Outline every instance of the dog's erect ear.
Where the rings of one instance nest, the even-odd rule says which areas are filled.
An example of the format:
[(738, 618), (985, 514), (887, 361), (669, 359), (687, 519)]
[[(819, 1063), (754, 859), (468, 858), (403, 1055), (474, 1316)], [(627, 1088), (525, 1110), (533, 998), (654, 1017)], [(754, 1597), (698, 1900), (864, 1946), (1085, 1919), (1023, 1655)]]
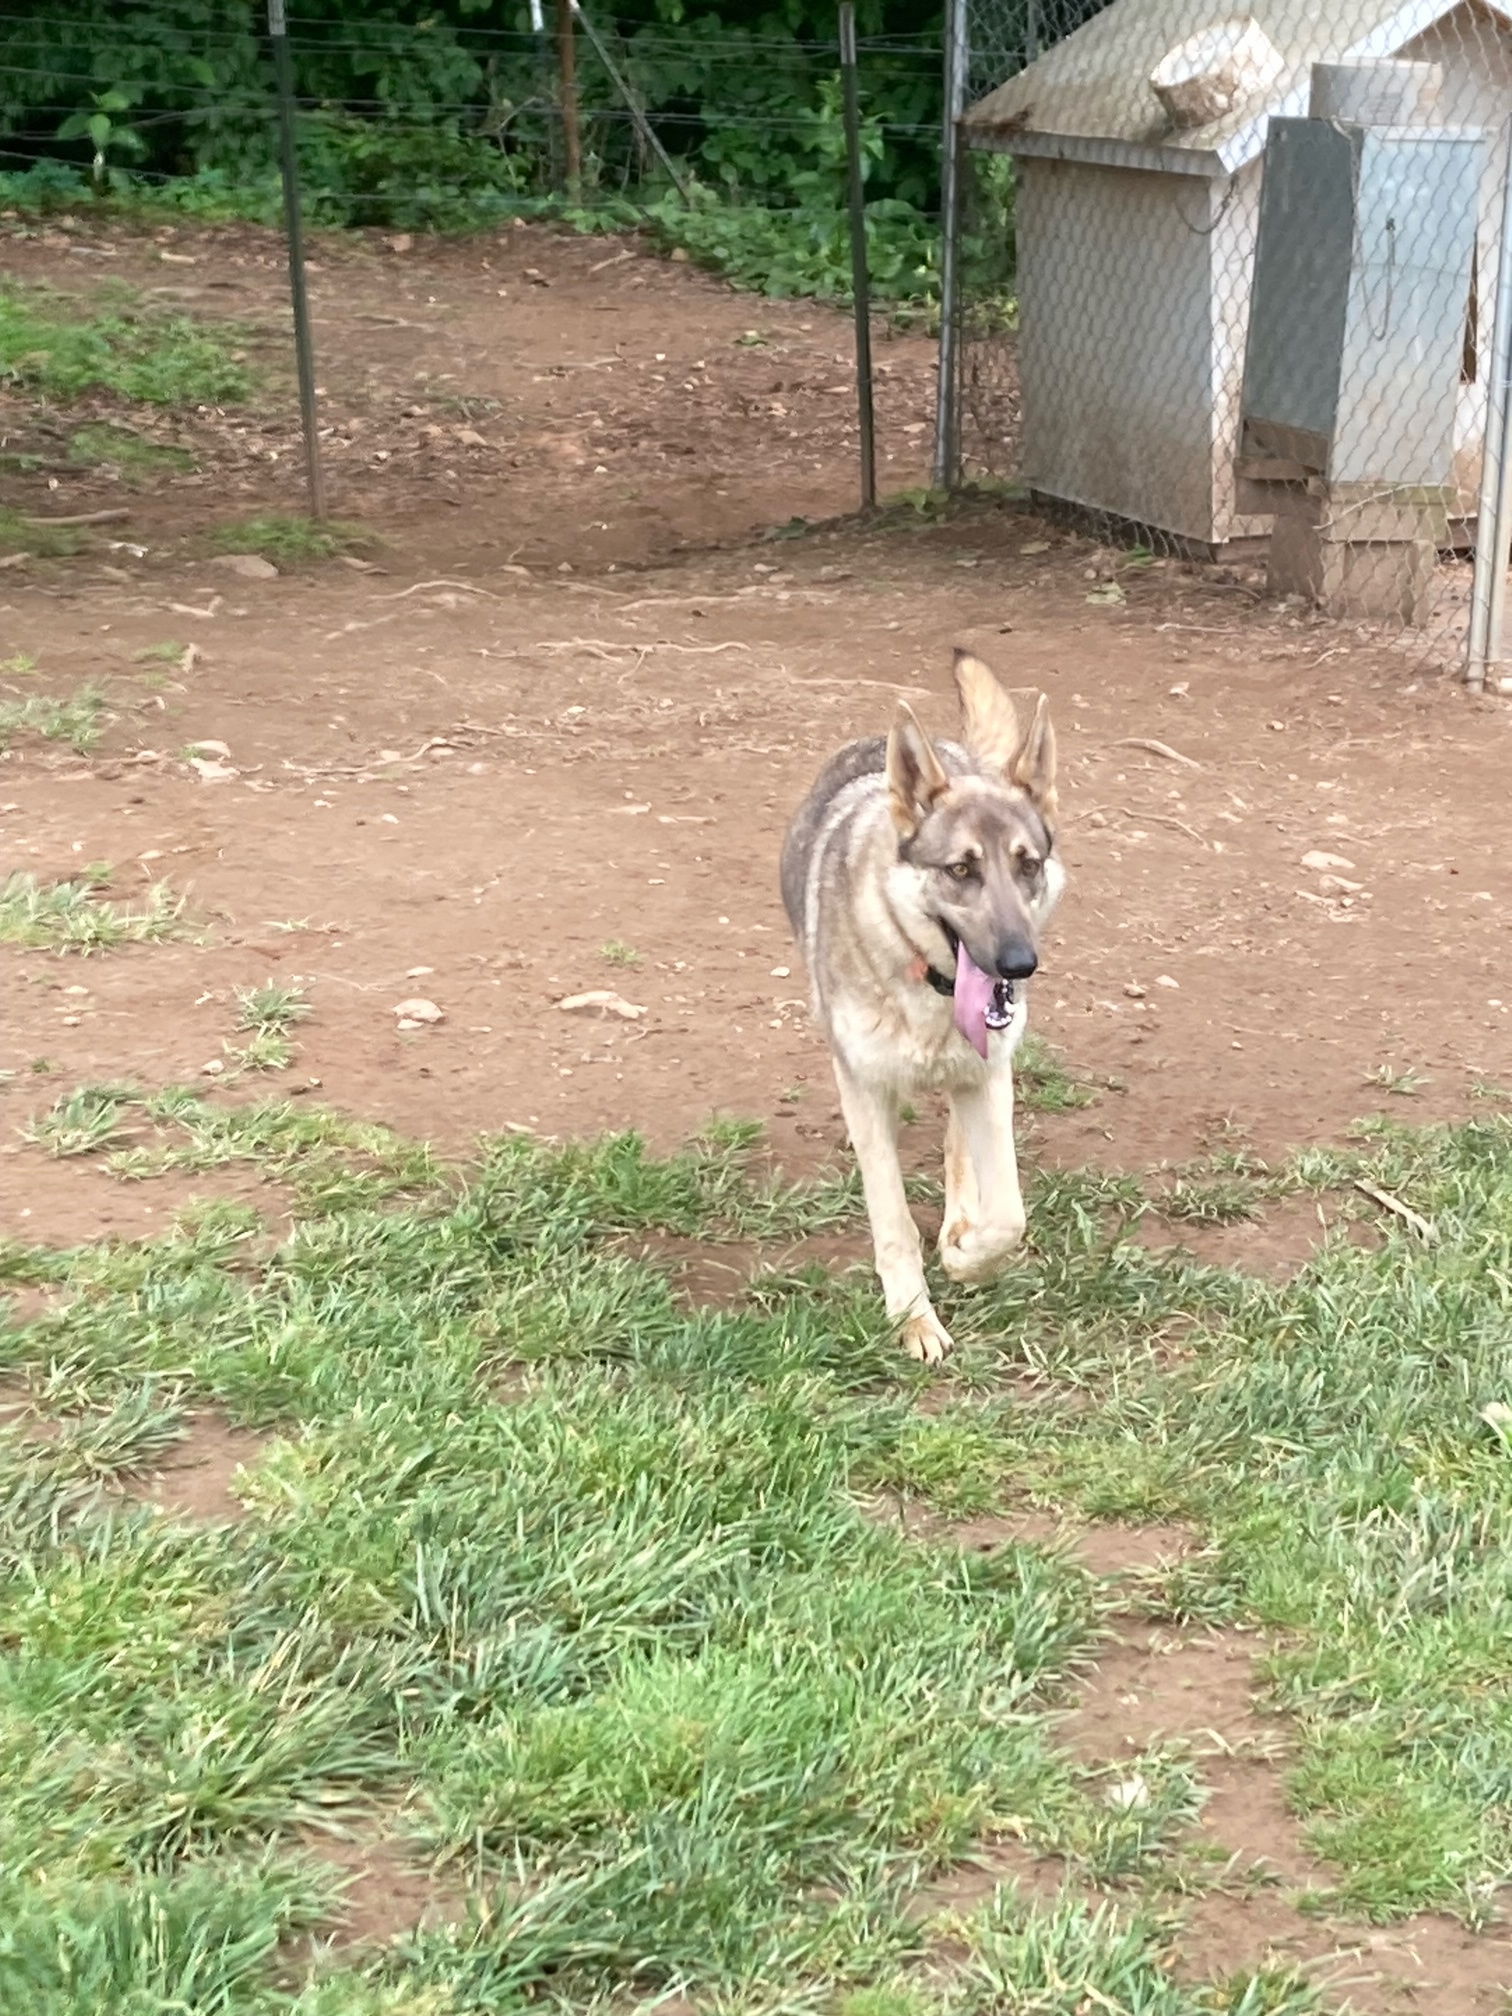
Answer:
[(1038, 696), (1029, 726), (1009, 766), (1008, 777), (1031, 798), (1048, 826), (1053, 828), (1057, 817), (1058, 803), (1056, 785), (1056, 738), (1050, 715), (1048, 696), (1042, 692)]
[(1027, 793), (1049, 823), (1056, 815), (1056, 744), (1047, 695), (1038, 692), (1027, 729), (1021, 727), (1018, 709), (987, 666), (968, 651), (957, 649), (954, 669), (963, 712), (963, 735), (969, 749), (978, 759)]
[(1023, 737), (1014, 704), (988, 667), (968, 650), (956, 648), (954, 673), (962, 709), (964, 740), (969, 750), (990, 768), (1006, 776)]
[(901, 702), (887, 745), (887, 777), (893, 818), (902, 839), (915, 835), (931, 808), (948, 787), (948, 777), (932, 745), (908, 705)]

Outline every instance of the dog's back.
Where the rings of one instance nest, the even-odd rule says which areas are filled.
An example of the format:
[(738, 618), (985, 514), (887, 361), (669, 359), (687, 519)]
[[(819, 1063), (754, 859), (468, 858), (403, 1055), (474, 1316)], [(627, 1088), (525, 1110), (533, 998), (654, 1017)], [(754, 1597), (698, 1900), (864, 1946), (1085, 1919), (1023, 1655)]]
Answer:
[(801, 946), (806, 940), (809, 883), (817, 849), (837, 808), (836, 800), (860, 779), (874, 777), (882, 784), (885, 779), (887, 738), (878, 736), (855, 741), (842, 748), (828, 761), (792, 821), (783, 843), (780, 866), (781, 893), (792, 930)]

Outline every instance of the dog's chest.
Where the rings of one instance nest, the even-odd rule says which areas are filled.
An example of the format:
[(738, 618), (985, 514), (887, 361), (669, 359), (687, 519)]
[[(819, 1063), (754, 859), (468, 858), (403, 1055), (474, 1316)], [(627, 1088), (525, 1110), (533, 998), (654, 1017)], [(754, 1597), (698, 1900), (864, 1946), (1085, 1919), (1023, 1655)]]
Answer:
[(830, 1027), (834, 1044), (855, 1074), (871, 1083), (891, 1085), (901, 1090), (952, 1090), (980, 1084), (985, 1075), (1008, 1064), (1022, 1032), (1024, 1017), (1021, 1005), (1010, 1028), (993, 1036), (985, 1064), (955, 1027), (951, 1001), (922, 981), (910, 983), (880, 996), (844, 996), (831, 1004)]

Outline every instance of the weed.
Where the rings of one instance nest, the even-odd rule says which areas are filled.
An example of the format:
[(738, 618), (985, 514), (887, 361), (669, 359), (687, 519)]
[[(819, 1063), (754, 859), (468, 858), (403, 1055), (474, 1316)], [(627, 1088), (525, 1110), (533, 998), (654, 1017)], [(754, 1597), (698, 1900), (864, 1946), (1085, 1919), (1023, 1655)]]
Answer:
[(628, 968), (640, 965), (642, 956), (633, 946), (618, 940), (609, 940), (600, 949), (600, 955), (608, 964)]
[(221, 552), (258, 555), (286, 568), (335, 558), (368, 542), (370, 536), (357, 526), (317, 521), (299, 514), (265, 514), (218, 528), (212, 536), (213, 546)]
[(284, 986), (271, 981), (254, 988), (236, 988), (239, 1031), (248, 1033), (245, 1044), (224, 1046), (228, 1063), (238, 1072), (264, 1073), (286, 1069), (296, 1055), (290, 1032), (313, 1012), (310, 1004), (299, 985)]
[(57, 951), (86, 953), (112, 949), (128, 942), (150, 943), (185, 935), (182, 898), (174, 896), (165, 883), (150, 885), (139, 905), (115, 902), (104, 895), (99, 876), (50, 884), (24, 873), (14, 873), (0, 883), (0, 943)]
[(1427, 1078), (1411, 1067), (1401, 1068), (1387, 1064), (1383, 1064), (1366, 1074), (1365, 1083), (1399, 1097), (1416, 1096), (1428, 1082)]
[(36, 695), (12, 700), (0, 694), (0, 748), (6, 748), (17, 735), (29, 733), (51, 740), (67, 742), (78, 754), (88, 753), (99, 741), (105, 703), (103, 695), (95, 688), (84, 686), (67, 699)]
[(133, 662), (141, 664), (181, 666), (188, 647), (175, 641), (167, 640), (161, 643), (143, 648), (133, 654)]
[(261, 1032), (286, 1033), (314, 1011), (303, 990), (299, 985), (281, 985), (270, 980), (259, 987), (236, 989), (239, 1029)]
[(9, 677), (23, 677), (32, 675), (38, 670), (39, 660), (30, 653), (15, 653), (11, 658), (0, 662), (0, 674)]
[(251, 391), (251, 375), (228, 334), (180, 316), (145, 311), (124, 300), (94, 315), (64, 297), (6, 282), (0, 286), (0, 380), (64, 401), (98, 390), (148, 404), (181, 407), (241, 400)]

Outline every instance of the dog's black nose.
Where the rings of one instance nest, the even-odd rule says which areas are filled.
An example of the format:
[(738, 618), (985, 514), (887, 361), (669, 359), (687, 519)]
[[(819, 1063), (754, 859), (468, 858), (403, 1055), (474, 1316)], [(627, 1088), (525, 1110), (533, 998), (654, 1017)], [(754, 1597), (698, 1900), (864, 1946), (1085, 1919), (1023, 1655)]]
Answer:
[(1003, 941), (998, 948), (995, 972), (1004, 979), (1014, 981), (1027, 979), (1036, 971), (1038, 962), (1036, 952), (1027, 939), (1016, 937)]

